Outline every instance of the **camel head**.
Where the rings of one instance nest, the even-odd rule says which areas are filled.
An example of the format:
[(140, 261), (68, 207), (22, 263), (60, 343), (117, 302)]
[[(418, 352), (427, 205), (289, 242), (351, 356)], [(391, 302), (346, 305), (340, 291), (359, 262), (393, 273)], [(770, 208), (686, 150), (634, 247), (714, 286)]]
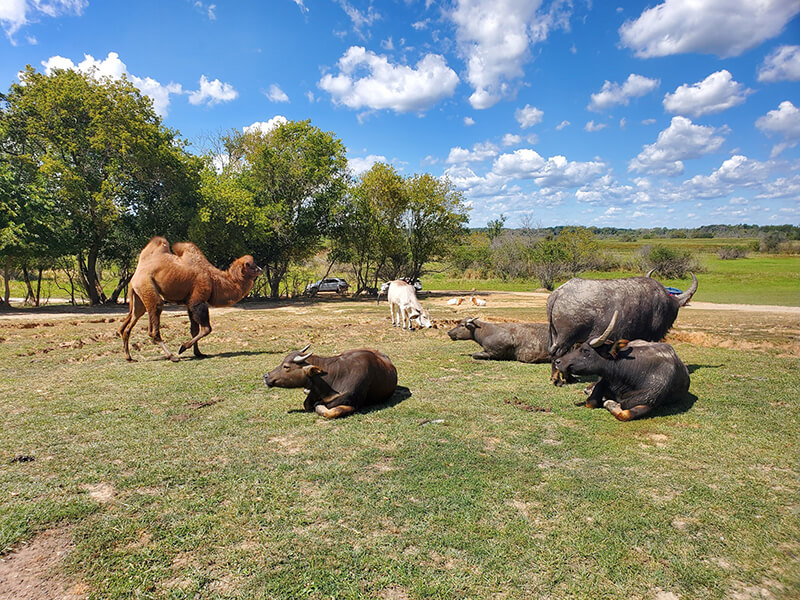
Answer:
[(263, 269), (257, 266), (252, 256), (250, 255), (245, 255), (235, 260), (229, 269), (230, 273), (244, 281), (254, 281), (263, 271)]

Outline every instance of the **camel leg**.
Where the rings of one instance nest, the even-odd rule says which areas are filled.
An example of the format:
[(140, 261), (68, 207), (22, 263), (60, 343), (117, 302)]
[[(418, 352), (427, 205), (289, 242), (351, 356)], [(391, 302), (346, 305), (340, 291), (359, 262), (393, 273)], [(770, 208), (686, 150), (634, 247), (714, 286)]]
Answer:
[(186, 350), (194, 345), (202, 338), (211, 333), (212, 329), (210, 325), (210, 320), (208, 304), (204, 301), (190, 306), (189, 311), (191, 312), (190, 321), (199, 323), (199, 332), (194, 335), (192, 339), (181, 344), (177, 354), (181, 354)]
[(160, 334), (160, 318), (163, 310), (164, 302), (156, 294), (156, 298), (151, 298), (149, 303), (146, 295), (142, 297), (146, 309), (149, 315), (149, 334), (153, 343), (160, 346), (167, 359), (176, 362), (180, 359), (168, 350)]
[[(197, 336), (200, 330), (200, 324), (195, 318), (191, 310), (187, 310), (190, 321), (190, 329), (193, 340)], [(207, 358), (208, 356), (200, 351), (199, 347), (196, 341), (193, 346), (193, 352), (195, 357), (199, 359)]]
[(136, 362), (130, 355), (129, 346), (129, 341), (130, 335), (135, 325), (139, 319), (146, 311), (144, 304), (138, 295), (131, 289), (129, 300), (129, 312), (127, 316), (120, 327), (119, 332), (123, 340), (123, 347), (126, 360), (130, 362)]

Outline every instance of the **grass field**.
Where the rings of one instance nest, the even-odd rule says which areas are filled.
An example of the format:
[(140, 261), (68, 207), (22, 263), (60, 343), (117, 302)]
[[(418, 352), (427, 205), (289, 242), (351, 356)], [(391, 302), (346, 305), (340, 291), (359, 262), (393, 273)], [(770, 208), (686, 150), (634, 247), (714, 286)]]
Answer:
[[(692, 374), (691, 396), (675, 408), (645, 420), (622, 424), (603, 411), (577, 407), (583, 385), (554, 388), (548, 383), (549, 365), (473, 361), (474, 343), (449, 341), (446, 326), (469, 312), (447, 308), (444, 296), (423, 299), (442, 328), (407, 333), (390, 328), (387, 305), (337, 299), (309, 303), (245, 304), (245, 309), (211, 311), (214, 331), (202, 347), (214, 358), (168, 363), (147, 340), (143, 323), (134, 332), (136, 364), (124, 362), (118, 337), (119, 309), (79, 310), (66, 317), (45, 312), (34, 318), (0, 317), (0, 552), (11, 567), (22, 562), (25, 548), (50, 548), (49, 587), (92, 598), (442, 598), (655, 598), (659, 599), (797, 598), (800, 593), (800, 543), (797, 372), (800, 367), (800, 325), (796, 314), (726, 313), (693, 309), (681, 311), (672, 341)], [(320, 355), (367, 345), (389, 353), (398, 368), (401, 390), (389, 403), (335, 422), (302, 412), (302, 391), (266, 389), (260, 377), (291, 350), (310, 342)], [(483, 317), (544, 320), (543, 295), (489, 295)], [(164, 337), (173, 348), (188, 336), (188, 321), (181, 311), (164, 316)]]

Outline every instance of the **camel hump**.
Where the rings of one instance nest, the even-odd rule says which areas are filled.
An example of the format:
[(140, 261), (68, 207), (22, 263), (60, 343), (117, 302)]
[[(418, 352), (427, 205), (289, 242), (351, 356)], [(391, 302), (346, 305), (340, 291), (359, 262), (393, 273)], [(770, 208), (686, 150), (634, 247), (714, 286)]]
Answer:
[(204, 254), (194, 243), (188, 242), (175, 242), (172, 247), (174, 254), (180, 258), (182, 263), (188, 266), (193, 266), (205, 268), (214, 268), (207, 259)]
[(139, 257), (139, 263), (153, 255), (166, 254), (170, 254), (169, 242), (163, 236), (154, 236), (141, 251)]

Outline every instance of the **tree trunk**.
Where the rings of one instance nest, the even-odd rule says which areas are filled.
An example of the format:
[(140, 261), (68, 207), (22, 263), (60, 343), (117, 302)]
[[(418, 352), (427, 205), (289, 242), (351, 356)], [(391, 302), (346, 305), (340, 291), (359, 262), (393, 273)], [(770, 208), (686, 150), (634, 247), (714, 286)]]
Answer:
[(26, 285), (27, 291), (26, 296), (24, 300), (24, 304), (30, 304), (34, 306), (38, 306), (38, 301), (35, 296), (28, 271), (27, 266), (23, 266), (22, 269), (24, 281)]
[(0, 305), (7, 307), (10, 307), (10, 261), (11, 260), (7, 259), (3, 267), (4, 287), (4, 295), (2, 301)]
[(108, 299), (107, 302), (111, 304), (116, 304), (118, 300), (120, 293), (125, 289), (132, 278), (133, 273), (129, 273), (126, 268), (122, 273), (119, 279), (118, 283), (116, 287)]
[(88, 260), (84, 262), (82, 254), (79, 254), (79, 262), (83, 283), (89, 299), (90, 305), (96, 305), (105, 302), (106, 298), (99, 283), (96, 270), (98, 253), (96, 248), (90, 248), (88, 256)]

